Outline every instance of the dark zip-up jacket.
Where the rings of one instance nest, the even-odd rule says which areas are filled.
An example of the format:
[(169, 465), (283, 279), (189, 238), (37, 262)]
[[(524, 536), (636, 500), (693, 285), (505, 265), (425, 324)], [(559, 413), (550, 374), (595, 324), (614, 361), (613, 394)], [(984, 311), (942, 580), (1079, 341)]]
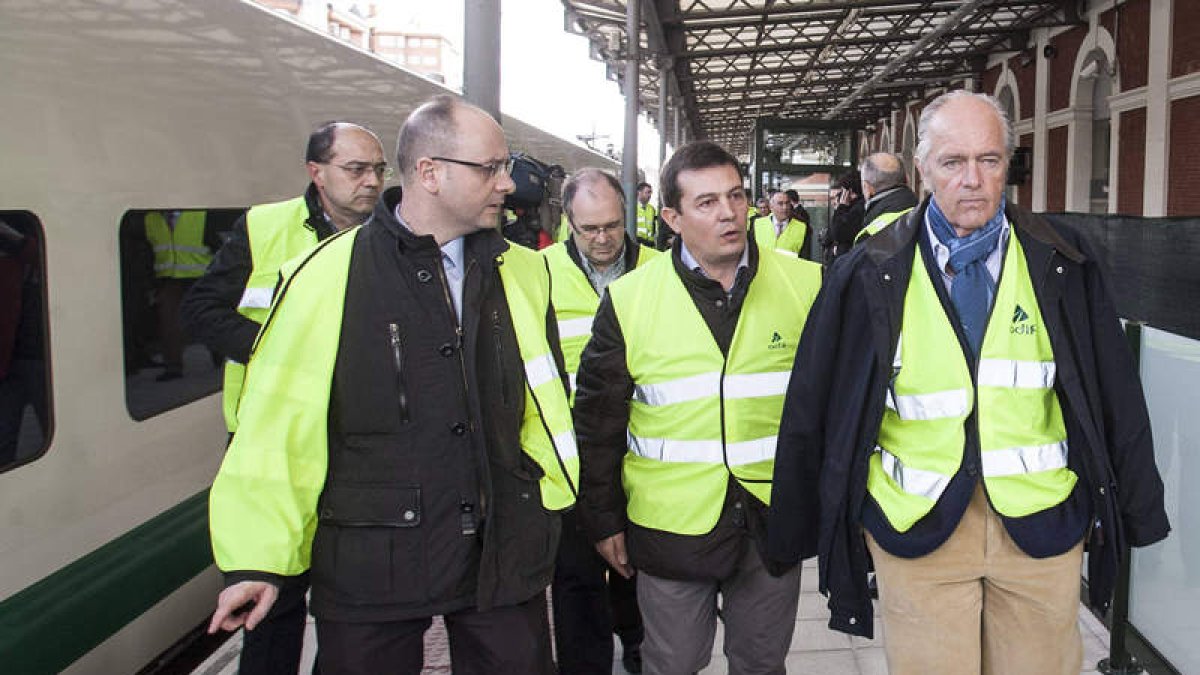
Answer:
[[(923, 236), (926, 202), (846, 255), (833, 266), (806, 322), (784, 408), (777, 450), (769, 529), (769, 553), (776, 562), (790, 562), (819, 553), (820, 591), (829, 594), (830, 628), (869, 637), (872, 631), (872, 606), (867, 587), (867, 554), (862, 535), (861, 514), (866, 492), (868, 460), (878, 432), (918, 236)], [(1111, 599), (1119, 553), (1125, 545), (1142, 546), (1162, 540), (1170, 530), (1163, 504), (1163, 486), (1155, 464), (1148, 415), (1137, 372), (1098, 263), (1082, 236), (1010, 204), (1006, 214), (1023, 249), (1056, 361), (1056, 389), (1067, 429), (1071, 467), (1079, 467), (1079, 478), (1091, 496), (1096, 521), (1088, 534), (1090, 604), (1104, 610)]]
[[(581, 456), (579, 508), (582, 523), (594, 542), (624, 531), (631, 565), (657, 577), (685, 580), (721, 580), (732, 574), (747, 545), (759, 546), (760, 553), (765, 553), (765, 507), (731, 476), (723, 509), (714, 528), (705, 535), (689, 536), (641, 527), (629, 521), (626, 514), (627, 499), (620, 478), (622, 461), (627, 451), (629, 404), (634, 385), (627, 368), (625, 340), (607, 291), (602, 299), (592, 326), (592, 336), (581, 357), (573, 415)], [(681, 241), (677, 238), (671, 252), (676, 271), (721, 350), (726, 354), (731, 344), (746, 293), (757, 272), (759, 252), (752, 236), (748, 238), (748, 265), (740, 271), (728, 296), (719, 283), (685, 267), (680, 257)]]
[[(217, 252), (205, 273), (191, 287), (180, 305), (180, 319), (188, 334), (219, 354), (242, 364), (247, 362), (260, 325), (239, 313), (237, 309), (253, 268), (253, 262), (246, 222), (244, 213), (232, 226), (229, 238)], [(333, 225), (326, 220), (315, 185), (310, 183), (304, 195), (308, 211), (308, 218), (295, 226), (307, 228), (315, 233), (315, 241), (324, 240), (335, 232)]]
[(917, 206), (919, 201), (911, 189), (904, 185), (897, 185), (874, 196), (867, 202), (863, 218), (862, 227), (870, 225), (875, 219), (884, 214), (898, 212)]
[[(329, 460), (312, 549), (312, 613), (319, 618), (347, 622), (400, 621), (476, 607), (481, 610), (524, 602), (549, 586), (560, 532), (560, 517), (542, 506), (539, 487), (540, 467), (521, 450), (519, 435), (525, 410), (524, 366), (498, 270), (498, 258), (510, 247), (497, 230), (481, 231), (465, 236), (462, 322), (459, 328), (444, 272), (440, 248), (432, 236), (416, 236), (393, 217), (398, 191), (390, 190), (354, 241), (329, 405)], [(557, 365), (563, 369), (551, 307), (545, 325)], [(226, 579), (265, 578), (263, 574), (232, 572)]]

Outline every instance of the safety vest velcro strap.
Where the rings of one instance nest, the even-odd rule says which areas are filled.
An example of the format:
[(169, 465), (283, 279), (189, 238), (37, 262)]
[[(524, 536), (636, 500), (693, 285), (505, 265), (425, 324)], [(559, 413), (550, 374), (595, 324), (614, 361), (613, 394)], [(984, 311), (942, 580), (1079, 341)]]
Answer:
[(993, 477), (1028, 474), (1064, 468), (1067, 466), (1068, 442), (1065, 440), (1040, 446), (1016, 447), (981, 452), (983, 473), (987, 477)]
[(770, 372), (728, 375), (724, 378), (723, 392), (720, 373), (714, 372), (701, 374), (654, 384), (640, 384), (635, 386), (633, 399), (650, 406), (664, 406), (723, 395), (726, 400), (753, 398), (785, 395), (791, 374), (790, 370)]
[(573, 431), (567, 431), (554, 435), (552, 438), (557, 455), (563, 460), (569, 460), (578, 457), (578, 448), (575, 435)]
[(950, 477), (931, 471), (905, 466), (897, 457), (881, 447), (876, 446), (875, 451), (880, 453), (882, 469), (899, 487), (904, 492), (937, 501), (948, 485)]
[(980, 386), (1015, 388), (1053, 388), (1057, 367), (1053, 361), (1025, 361), (994, 359), (981, 359), (979, 363), (978, 382)]
[(535, 389), (544, 384), (551, 381), (559, 376), (558, 368), (550, 354), (546, 354), (526, 361), (524, 365), (527, 380), (530, 388)]
[(723, 453), (721, 440), (684, 440), (640, 437), (629, 433), (628, 439), (630, 451), (642, 457), (664, 462), (721, 464), (726, 463), (731, 466), (738, 466), (774, 459), (777, 436), (770, 436), (747, 441), (726, 444)]
[(274, 288), (258, 287), (256, 288), (246, 287), (239, 302), (239, 308), (269, 308), (271, 304)]
[(922, 394), (896, 395), (889, 389), (886, 401), (887, 406), (896, 412), (902, 420), (929, 420), (960, 417), (965, 416), (969, 409), (969, 392), (965, 389), (958, 389)]
[(582, 317), (580, 318), (559, 321), (557, 325), (560, 339), (565, 339), (583, 336), (590, 335), (593, 320), (592, 317)]

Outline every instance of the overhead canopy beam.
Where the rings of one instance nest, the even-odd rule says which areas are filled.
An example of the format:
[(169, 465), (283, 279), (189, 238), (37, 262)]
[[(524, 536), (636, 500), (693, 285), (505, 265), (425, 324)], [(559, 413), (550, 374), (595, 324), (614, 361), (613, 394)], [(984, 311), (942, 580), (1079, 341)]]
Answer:
[(822, 118), (828, 120), (836, 119), (839, 114), (866, 93), (872, 90), (936, 41), (949, 32), (987, 0), (969, 0), (947, 18), (943, 23), (910, 47), (905, 54), (886, 66), (825, 114)]

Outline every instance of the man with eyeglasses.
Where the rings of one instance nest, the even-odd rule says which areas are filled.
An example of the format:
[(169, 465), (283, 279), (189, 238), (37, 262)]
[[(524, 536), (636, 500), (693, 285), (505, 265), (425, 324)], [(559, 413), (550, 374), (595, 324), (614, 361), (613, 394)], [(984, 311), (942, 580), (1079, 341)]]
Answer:
[[(570, 238), (543, 250), (552, 277), (552, 298), (565, 365), (573, 386), (581, 352), (590, 337), (592, 320), (608, 284), (646, 262), (659, 252), (636, 242), (625, 232), (625, 199), (620, 183), (612, 174), (596, 168), (584, 168), (569, 176), (562, 186), (562, 204), (570, 228)], [(555, 635), (560, 675), (611, 674), (613, 655), (612, 635), (614, 630), (622, 641), (624, 669), (632, 673), (641, 672), (642, 629), (634, 582), (608, 567), (582, 531), (573, 510), (563, 515), (563, 534), (559, 549), (553, 587)]]
[[(311, 181), (303, 196), (281, 202), (254, 206), (234, 224), (230, 235), (203, 276), (191, 288), (181, 305), (181, 318), (191, 335), (227, 359), (224, 373), (223, 410), (227, 428), (231, 433), (237, 428), (237, 405), (254, 340), (267, 315), (282, 264), (338, 231), (353, 227), (369, 219), (389, 172), (379, 138), (367, 128), (350, 122), (332, 121), (321, 125), (309, 136), (305, 162)], [(255, 630), (246, 633), (240, 664), (240, 673), (295, 673), (299, 666), (305, 621), (308, 578), (306, 574), (281, 582), (281, 594), (271, 615)]]
[(227, 582), (209, 629), (255, 628), (274, 602), (280, 580), (312, 569), (312, 607), (318, 639), (317, 669), (324, 675), (421, 672), (424, 634), (434, 616), (444, 616), (455, 673), (554, 673), (545, 589), (551, 581), (560, 528), (559, 511), (574, 505), (578, 462), (545, 262), (536, 252), (506, 243), (498, 230), (504, 199), (515, 188), (503, 130), (486, 112), (447, 94), (418, 107), (400, 128), (397, 155), (402, 187), (384, 193), (367, 224), (336, 234), (285, 267), (284, 281), (258, 339), (238, 409), (238, 427), (209, 496), (214, 557)]

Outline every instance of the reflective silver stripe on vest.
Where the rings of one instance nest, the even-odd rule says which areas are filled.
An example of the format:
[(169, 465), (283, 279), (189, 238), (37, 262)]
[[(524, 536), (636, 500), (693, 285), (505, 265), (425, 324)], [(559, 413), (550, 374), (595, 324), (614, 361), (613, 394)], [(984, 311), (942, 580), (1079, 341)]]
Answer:
[(730, 466), (737, 466), (774, 459), (777, 436), (770, 436), (753, 440), (727, 444), (725, 454), (720, 440), (684, 440), (640, 437), (628, 434), (629, 451), (642, 457), (664, 462), (722, 464), (727, 460)]
[(535, 389), (540, 386), (558, 377), (558, 369), (551, 355), (546, 354), (529, 360), (524, 363), (524, 367), (526, 374), (526, 378), (531, 389)]
[(270, 308), (274, 288), (254, 288), (246, 287), (238, 305), (239, 308)]
[(578, 448), (575, 435), (573, 431), (566, 431), (552, 437), (557, 455), (563, 460), (568, 460), (578, 457)]
[(1066, 440), (1041, 446), (1015, 447), (981, 452), (983, 474), (988, 477), (1019, 475), (1065, 468), (1067, 464), (1068, 446)]
[(978, 381), (980, 386), (1015, 388), (1052, 388), (1055, 382), (1056, 364), (1051, 361), (1025, 361), (994, 359), (983, 359), (979, 362)]
[(792, 371), (777, 371), (761, 373), (727, 375), (724, 384), (724, 396), (726, 400), (772, 396), (786, 394)]
[(580, 317), (582, 318), (571, 319), (563, 321), (559, 321), (557, 325), (560, 339), (565, 339), (582, 336), (590, 335), (593, 317)]
[(888, 407), (895, 411), (902, 420), (930, 420), (965, 416), (969, 408), (969, 400), (968, 391), (964, 389), (949, 390), (924, 394), (904, 395), (895, 396), (890, 389), (886, 401)]
[(895, 456), (881, 447), (876, 446), (875, 451), (880, 453), (882, 469), (904, 492), (937, 501), (948, 485), (950, 477), (931, 471), (904, 466), (902, 462)]
[[(636, 401), (653, 406), (664, 406), (717, 396), (721, 393), (721, 376), (719, 372), (710, 372), (655, 384), (640, 384), (635, 386), (633, 397)], [(724, 383), (724, 399), (728, 400), (785, 395), (791, 374), (790, 370), (772, 372), (726, 375)]]
[(577, 373), (572, 373), (568, 374), (569, 383), (571, 391), (573, 392), (577, 390)]
[(633, 400), (652, 406), (661, 406), (675, 404), (715, 396), (718, 390), (720, 373), (716, 372), (710, 372), (655, 384), (639, 384), (634, 387)]

